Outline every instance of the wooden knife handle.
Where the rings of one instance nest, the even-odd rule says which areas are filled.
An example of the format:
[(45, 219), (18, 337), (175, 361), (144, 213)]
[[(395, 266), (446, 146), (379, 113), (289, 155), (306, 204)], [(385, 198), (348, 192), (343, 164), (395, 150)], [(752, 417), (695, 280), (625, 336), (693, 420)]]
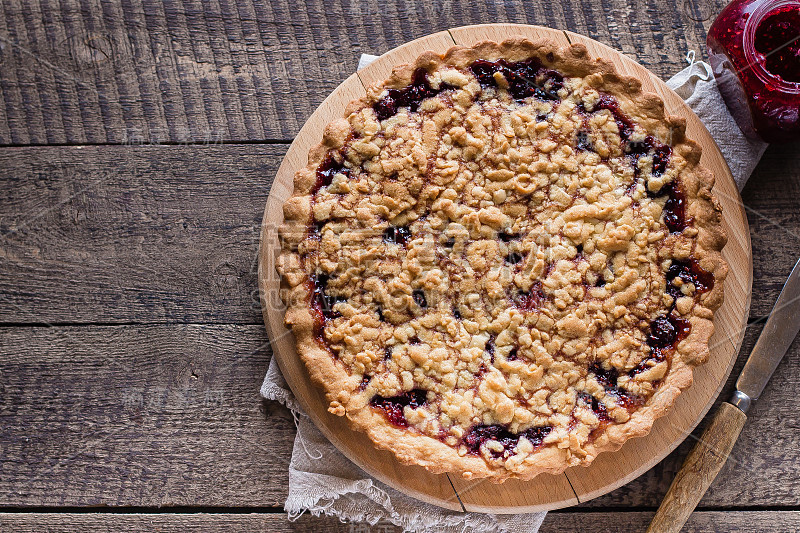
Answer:
[(646, 533), (678, 533), (693, 511), (723, 466), (740, 434), (747, 418), (741, 410), (727, 402), (723, 402), (706, 429), (678, 472), (648, 528)]

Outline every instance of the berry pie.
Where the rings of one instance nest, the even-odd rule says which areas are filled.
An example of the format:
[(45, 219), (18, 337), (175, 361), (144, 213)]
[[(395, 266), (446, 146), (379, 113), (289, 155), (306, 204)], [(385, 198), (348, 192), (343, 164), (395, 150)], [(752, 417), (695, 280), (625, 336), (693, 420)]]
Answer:
[(517, 38), (450, 49), (444, 56), (427, 51), (347, 107), (344, 116), (325, 127), (323, 142), (310, 152), (307, 166), (295, 174), (294, 193), (285, 204), (278, 269), (284, 278), (285, 321), (295, 335), (298, 352), (314, 381), (325, 390), (331, 410), (405, 463), (420, 465), (433, 472), (454, 472), (466, 478), (523, 479), (591, 463), (600, 452), (615, 450), (631, 437), (644, 436), (692, 381), (692, 369), (707, 360), (714, 312), (721, 304), (727, 266), (720, 253), (725, 242), (719, 205), (712, 196), (713, 174), (699, 164), (701, 148), (686, 137), (684, 119), (666, 115), (661, 99), (642, 92), (639, 80), (619, 75), (608, 61), (592, 59), (583, 45), (562, 46)]

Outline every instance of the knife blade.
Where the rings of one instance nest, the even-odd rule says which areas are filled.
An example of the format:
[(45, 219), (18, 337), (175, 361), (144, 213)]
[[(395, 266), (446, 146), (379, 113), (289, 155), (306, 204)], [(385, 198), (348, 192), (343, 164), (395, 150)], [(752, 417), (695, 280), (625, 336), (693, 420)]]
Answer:
[(759, 397), (783, 357), (800, 330), (800, 260), (798, 260), (784, 285), (761, 333), (736, 383), (736, 391), (732, 403), (746, 412), (750, 402)]

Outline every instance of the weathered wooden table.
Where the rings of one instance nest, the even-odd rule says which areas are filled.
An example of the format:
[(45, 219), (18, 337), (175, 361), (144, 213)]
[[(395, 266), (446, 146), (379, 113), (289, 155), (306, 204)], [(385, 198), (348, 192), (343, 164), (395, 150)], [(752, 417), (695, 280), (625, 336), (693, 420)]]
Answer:
[[(725, 0), (651, 0), (627, 6), (625, 0), (601, 0), (585, 3), (413, 1), (154, 1), (0, 0), (0, 373), (0, 530), (5, 531), (299, 531), (359, 531), (335, 520), (305, 516), (291, 524), (282, 510), (295, 425), (287, 409), (258, 397), (258, 389), (271, 356), (260, 313), (256, 284), (256, 255), (262, 210), (273, 176), (289, 142), (316, 105), (355, 69), (360, 52), (380, 53), (416, 37), (457, 25), (505, 21), (545, 25), (581, 32), (630, 55), (665, 79), (684, 66), (686, 50), (702, 52), (706, 28)], [(800, 394), (800, 346), (797, 342), (755, 408), (732, 457), (688, 525), (690, 531), (786, 531), (800, 529)], [(753, 237), (755, 279), (751, 317), (742, 353), (749, 351), (800, 249), (800, 151), (796, 145), (770, 147), (743, 194)], [(649, 473), (605, 497), (549, 515), (542, 531), (642, 531), (691, 444), (687, 442)]]

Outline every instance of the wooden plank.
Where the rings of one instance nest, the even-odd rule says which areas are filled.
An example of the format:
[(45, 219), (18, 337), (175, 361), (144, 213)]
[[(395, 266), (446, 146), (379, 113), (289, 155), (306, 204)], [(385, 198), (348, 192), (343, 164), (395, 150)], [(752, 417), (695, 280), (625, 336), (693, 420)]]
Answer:
[(257, 394), (271, 355), (263, 326), (191, 326), (141, 326), (58, 328), (0, 328), (0, 506), (264, 506), (282, 506), (287, 495), (288, 468), (295, 431), (294, 420), (288, 411), (276, 403), (263, 401)]
[[(365, 523), (341, 523), (335, 518), (304, 515), (295, 521), (290, 521), (285, 513), (255, 514), (179, 514), (53, 513), (0, 513), (0, 528), (7, 528), (18, 533), (70, 533), (77, 531), (92, 533), (126, 531), (131, 533), (157, 531), (165, 533), (204, 533), (210, 531), (222, 533), (248, 533), (254, 531), (267, 531), (275, 533), (317, 533), (321, 531), (328, 533), (400, 533), (403, 529), (384, 522), (371, 526)], [(755, 526), (760, 533), (783, 533), (800, 530), (800, 511), (702, 511), (694, 513), (684, 529), (685, 533), (717, 533), (721, 531), (753, 531)], [(648, 512), (621, 512), (603, 513), (553, 512), (548, 514), (539, 533), (620, 532), (643, 531), (653, 514)]]
[[(287, 469), (295, 427), (289, 413), (272, 402), (261, 402), (256, 394), (270, 357), (263, 326), (187, 325), (148, 326), (16, 327), (0, 329), (0, 506), (191, 505), (249, 506), (282, 505), (286, 495)], [(701, 502), (701, 507), (795, 506), (800, 489), (800, 449), (796, 420), (800, 399), (795, 393), (800, 383), (800, 343), (795, 343), (759, 402), (755, 406), (730, 461)], [(587, 503), (583, 507), (656, 507), (693, 442), (689, 440), (648, 473), (612, 493)], [(749, 328), (743, 353), (753, 347), (759, 328)], [(734, 382), (731, 377), (722, 397), (729, 393)]]
[(502, 0), (491, 4), (394, 0), (357, 2), (306, 0), (299, 2), (258, 0), (202, 2), (198, 0), (129, 0), (119, 3), (90, 0), (41, 1), (7, 0), (0, 8), (0, 144), (153, 143), (290, 140), (316, 106), (336, 86), (355, 71), (360, 52), (380, 54), (416, 38), (463, 25), (500, 22), (543, 25), (583, 33), (635, 58), (664, 79), (683, 67), (686, 50), (704, 51), (706, 18), (719, 11), (725, 2), (717, 0), (712, 7), (699, 0), (652, 0), (641, 9), (631, 9), (626, 0), (604, 0), (599, 2), (546, 4), (519, 0)]
[(0, 148), (0, 188), (4, 199), (0, 206), (0, 292), (0, 321), (13, 323), (116, 322), (145, 322), (162, 321), (262, 323), (256, 283), (256, 258), (262, 213), (273, 176), (286, 150), (284, 146), (246, 145), (218, 145), (212, 146), (126, 147)]
[(130, 533), (158, 531), (164, 533), (250, 533), (256, 531), (275, 533), (389, 533), (400, 533), (402, 529), (387, 523), (380, 523), (376, 525), (342, 523), (336, 518), (324, 516), (314, 517), (307, 513), (295, 521), (290, 521), (284, 512), (270, 513), (224, 514), (123, 514), (101, 513), (80, 514), (70, 513), (0, 513), (0, 530), (8, 529), (20, 533), (40, 533), (44, 531), (51, 533), (73, 533), (77, 531), (92, 533), (125, 531)]
[[(0, 265), (0, 323), (125, 322), (215, 322), (262, 323), (256, 288), (256, 259), (263, 206), (274, 174), (286, 150), (281, 146), (220, 145), (214, 146), (0, 148)], [(800, 174), (800, 153), (791, 145), (770, 147), (744, 192), (744, 203), (754, 239), (754, 295), (751, 319), (768, 313), (798, 255), (800, 239), (800, 184), (794, 177)]]
[[(718, 533), (724, 531), (758, 531), (764, 533), (772, 533), (796, 531), (800, 530), (800, 513), (793, 511), (754, 511), (750, 512), (736, 511), (700, 511), (693, 513), (683, 530), (684, 533)], [(647, 512), (630, 512), (592, 513), (557, 512), (548, 514), (539, 533), (570, 533), (578, 531), (612, 533), (625, 533), (645, 530), (654, 513)]]

